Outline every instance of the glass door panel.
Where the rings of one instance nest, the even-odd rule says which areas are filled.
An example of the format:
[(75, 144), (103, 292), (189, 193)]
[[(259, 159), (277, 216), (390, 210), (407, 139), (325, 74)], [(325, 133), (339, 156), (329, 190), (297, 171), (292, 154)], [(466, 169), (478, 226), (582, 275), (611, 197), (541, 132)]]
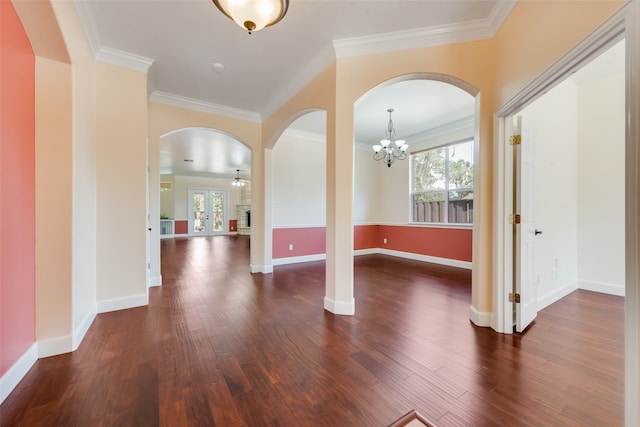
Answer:
[(226, 192), (213, 190), (189, 190), (190, 205), (189, 232), (193, 235), (206, 235), (221, 234), (225, 232), (226, 210)]
[(201, 234), (206, 231), (206, 205), (207, 201), (206, 192), (193, 192), (192, 195), (193, 215), (192, 222), (193, 226), (191, 231), (194, 233)]
[(224, 194), (217, 192), (210, 192), (210, 196), (212, 209), (211, 213), (212, 223), (212, 232), (224, 232)]

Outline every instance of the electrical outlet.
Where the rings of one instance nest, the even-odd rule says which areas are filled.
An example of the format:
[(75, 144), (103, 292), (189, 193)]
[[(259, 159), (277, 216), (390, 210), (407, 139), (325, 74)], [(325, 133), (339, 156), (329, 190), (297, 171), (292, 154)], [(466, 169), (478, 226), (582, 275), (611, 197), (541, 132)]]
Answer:
[(293, 251), (293, 244), (289, 244), (289, 251)]
[(384, 238), (383, 241), (384, 244), (387, 244), (387, 238)]

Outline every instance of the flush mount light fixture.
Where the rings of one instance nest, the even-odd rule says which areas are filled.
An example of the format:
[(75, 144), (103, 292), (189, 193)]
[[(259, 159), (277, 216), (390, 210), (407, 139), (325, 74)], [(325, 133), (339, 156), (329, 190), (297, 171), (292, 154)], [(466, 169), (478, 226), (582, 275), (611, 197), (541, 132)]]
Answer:
[(279, 22), (285, 16), (289, 4), (289, 0), (212, 0), (217, 8), (241, 27), (247, 30), (249, 34)]
[(406, 153), (408, 146), (404, 140), (399, 139), (395, 139), (396, 132), (394, 128), (391, 115), (394, 110), (395, 109), (391, 108), (387, 110), (389, 114), (389, 119), (386, 132), (385, 130), (386, 138), (382, 139), (379, 144), (377, 144), (372, 147), (374, 151), (374, 160), (383, 160), (388, 167), (391, 167), (394, 159), (403, 160), (407, 157)]

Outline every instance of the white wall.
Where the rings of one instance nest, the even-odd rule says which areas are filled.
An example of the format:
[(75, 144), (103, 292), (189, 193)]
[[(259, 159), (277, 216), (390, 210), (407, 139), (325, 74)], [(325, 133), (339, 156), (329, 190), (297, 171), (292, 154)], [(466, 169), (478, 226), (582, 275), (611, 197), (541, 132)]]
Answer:
[(586, 80), (582, 78), (569, 79), (554, 88), (523, 111), (523, 121), (536, 129), (538, 143), (536, 156), (537, 182), (536, 225), (543, 233), (536, 241), (536, 265), (538, 280), (537, 291), (540, 310), (574, 289), (579, 288), (620, 295), (624, 294), (625, 255), (624, 250), (625, 235), (624, 162), (624, 73), (621, 65), (620, 72), (606, 77), (598, 76)]
[[(173, 175), (173, 191), (165, 193), (173, 196), (175, 219), (180, 220), (187, 220), (189, 216), (189, 188), (220, 190), (227, 191), (228, 196), (227, 205), (227, 216), (225, 226), (225, 230), (228, 225), (228, 220), (232, 219), (236, 219), (236, 207), (240, 202), (240, 195), (241, 189), (232, 185), (233, 178), (220, 178), (193, 176), (189, 176)], [(163, 175), (162, 181), (168, 177)]]
[(535, 262), (537, 281), (537, 293), (540, 309), (577, 288), (578, 279), (577, 256), (577, 231), (576, 220), (578, 215), (577, 204), (577, 134), (578, 122), (577, 89), (573, 82), (567, 80), (550, 91), (544, 96), (522, 111), (523, 126), (535, 133), (537, 141), (535, 163), (536, 171), (535, 216), (536, 228), (544, 232), (536, 240)]
[[(168, 183), (172, 186), (170, 191), (160, 191), (160, 215), (164, 215), (171, 219), (175, 218), (175, 209), (174, 186), (174, 175), (161, 175), (160, 180), (161, 183)], [(150, 189), (150, 191), (155, 191), (155, 189)]]
[(580, 284), (582, 288), (624, 295), (625, 271), (625, 195), (624, 117), (625, 111), (624, 103), (625, 95), (624, 73), (621, 66), (621, 73), (581, 85), (578, 97), (579, 102), (578, 117), (579, 126), (578, 137), (578, 212), (578, 265)]
[[(390, 168), (382, 161), (374, 161), (372, 157), (373, 153), (372, 149), (365, 146), (357, 145), (355, 159), (354, 224), (406, 224), (411, 221), (411, 206), (410, 197), (411, 187), (410, 156), (405, 160), (395, 160)], [(408, 154), (474, 137), (474, 128), (471, 122), (462, 127), (444, 132), (434, 131), (414, 140), (409, 140)]]
[(378, 188), (379, 174), (379, 168), (384, 167), (380, 163), (372, 159), (373, 151), (371, 148), (362, 147), (358, 144), (355, 149), (354, 162), (354, 191), (353, 220), (355, 225), (377, 224), (379, 201), (383, 196)]
[(273, 179), (272, 223), (274, 227), (283, 226), (326, 226), (326, 142), (324, 137), (320, 138), (304, 137), (297, 133), (285, 132), (277, 142), (272, 151)]

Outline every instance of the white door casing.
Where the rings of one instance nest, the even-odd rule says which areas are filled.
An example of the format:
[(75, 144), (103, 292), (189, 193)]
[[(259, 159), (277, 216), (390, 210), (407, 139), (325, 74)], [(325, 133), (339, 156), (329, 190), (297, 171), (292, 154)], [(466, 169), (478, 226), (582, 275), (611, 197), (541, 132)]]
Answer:
[(542, 233), (536, 229), (535, 207), (536, 189), (536, 169), (535, 164), (536, 134), (527, 124), (522, 122), (522, 116), (517, 116), (515, 127), (515, 134), (520, 135), (520, 144), (513, 145), (516, 157), (515, 166), (515, 212), (520, 218), (520, 223), (515, 225), (515, 287), (516, 293), (519, 297), (519, 302), (515, 304), (515, 324), (517, 332), (523, 332), (533, 321), (537, 315), (537, 292), (535, 244), (536, 238)]

